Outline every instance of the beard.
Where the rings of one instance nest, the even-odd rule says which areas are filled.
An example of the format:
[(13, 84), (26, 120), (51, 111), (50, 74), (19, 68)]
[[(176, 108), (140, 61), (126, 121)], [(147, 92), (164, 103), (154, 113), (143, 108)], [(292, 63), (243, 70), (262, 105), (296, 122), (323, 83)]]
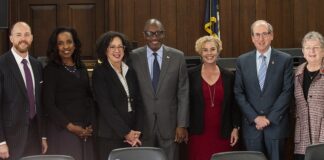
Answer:
[(15, 49), (21, 53), (23, 53), (27, 52), (31, 45), (26, 41), (21, 41), (17, 44), (15, 44), (13, 45)]

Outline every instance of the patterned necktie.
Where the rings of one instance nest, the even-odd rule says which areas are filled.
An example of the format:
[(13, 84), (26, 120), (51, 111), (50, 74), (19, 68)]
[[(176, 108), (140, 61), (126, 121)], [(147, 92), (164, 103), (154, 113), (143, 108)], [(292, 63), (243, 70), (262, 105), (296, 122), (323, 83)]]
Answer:
[(23, 59), (21, 63), (23, 63), (24, 73), (25, 73), (26, 85), (28, 97), (29, 103), (29, 116), (31, 120), (35, 115), (36, 114), (35, 105), (34, 88), (32, 78), (31, 72), (27, 64), (29, 62), (25, 59)]
[(263, 89), (266, 75), (267, 70), (266, 57), (267, 56), (261, 55), (259, 57), (261, 60), (261, 62), (258, 74), (259, 83), (261, 90)]
[(152, 85), (155, 92), (156, 92), (158, 84), (160, 73), (160, 68), (157, 58), (157, 53), (153, 53), (154, 57), (153, 66), (153, 72)]

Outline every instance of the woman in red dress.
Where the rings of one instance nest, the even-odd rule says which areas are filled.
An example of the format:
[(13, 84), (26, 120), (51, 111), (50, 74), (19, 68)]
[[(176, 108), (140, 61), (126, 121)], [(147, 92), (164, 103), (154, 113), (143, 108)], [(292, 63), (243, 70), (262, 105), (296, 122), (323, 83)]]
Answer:
[(230, 71), (223, 69), (217, 65), (216, 61), (222, 48), (222, 44), (220, 40), (212, 36), (205, 36), (197, 39), (195, 49), (202, 58), (203, 63), (189, 71), (190, 93), (190, 124), (189, 131), (190, 135), (189, 140), (189, 160), (210, 160), (212, 154), (220, 152), (231, 151), (233, 146), (238, 142), (238, 132), (240, 124), (240, 113), (239, 109), (235, 104), (233, 89), (234, 79), (234, 74)]

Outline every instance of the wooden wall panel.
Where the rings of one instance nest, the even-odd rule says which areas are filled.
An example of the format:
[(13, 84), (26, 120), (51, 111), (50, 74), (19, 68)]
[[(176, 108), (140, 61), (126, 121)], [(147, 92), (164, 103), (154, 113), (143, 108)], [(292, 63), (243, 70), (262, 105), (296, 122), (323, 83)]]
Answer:
[(9, 44), (8, 46), (9, 41), (8, 36), (8, 29), (0, 29), (0, 55), (5, 52), (9, 49)]
[(234, 27), (238, 30), (239, 30), (239, 37), (235, 37), (235, 34), (234, 37), (239, 39), (239, 44), (237, 45), (239, 48), (238, 52), (241, 53), (249, 51), (252, 47), (250, 27), (252, 23), (256, 20), (256, 0), (240, 0), (239, 7), (239, 25)]
[[(307, 2), (304, 0), (294, 0), (294, 37), (294, 45), (302, 46), (300, 44), (300, 42), (301, 40), (305, 34), (309, 30), (308, 27), (308, 20), (306, 19), (309, 19), (308, 14), (307, 15), (308, 11)], [(312, 8), (315, 9), (315, 8), (316, 7)]]
[(294, 32), (295, 36), (294, 41), (294, 46), (299, 46), (300, 48), (301, 44), (300, 43), (304, 35), (308, 32), (314, 30), (324, 34), (324, 23), (323, 19), (324, 17), (321, 13), (324, 8), (324, 1), (312, 0), (307, 1), (303, 0), (294, 0), (294, 9), (293, 13), (294, 13), (293, 17), (294, 21)]
[(293, 8), (294, 4), (292, 0), (285, 0), (287, 1), (282, 1), (283, 4), (282, 9), (282, 15), (280, 12), (278, 16), (282, 16), (283, 18), (281, 22), (282, 31), (280, 37), (278, 36), (280, 35), (276, 35), (276, 39), (280, 39), (282, 38), (283, 40), (280, 46), (281, 47), (290, 48), (299, 47), (298, 45), (294, 45), (294, 29)]
[(143, 46), (145, 43), (145, 41), (143, 35), (144, 25), (145, 21), (151, 17), (151, 5), (150, 0), (139, 0), (141, 1), (136, 0), (136, 2), (134, 5), (134, 10), (135, 10), (133, 15), (134, 17), (134, 26), (133, 24), (134, 30), (134, 36), (132, 40), (132, 41), (137, 42), (138, 47), (139, 46)]
[[(232, 6), (230, 12), (232, 12), (232, 16), (230, 17), (229, 17), (232, 21), (232, 28), (228, 29), (229, 28), (224, 28), (222, 32), (224, 31), (226, 34), (226, 30), (230, 31), (228, 32), (232, 32), (232, 36), (231, 34), (230, 39), (232, 42), (232, 56), (234, 57), (240, 53), (241, 52), (240, 49), (239, 45), (240, 41), (240, 32), (242, 31), (240, 28), (240, 11), (239, 13), (240, 7), (240, 1), (236, 0), (231, 0), (232, 3), (231, 4)], [(226, 56), (230, 53), (225, 50), (222, 53), (223, 57), (228, 57)], [(221, 18), (221, 24), (219, 25), (222, 25), (222, 19), (226, 18), (224, 14)], [(225, 48), (227, 47), (227, 43), (223, 43), (223, 48)], [(226, 3), (227, 1), (225, 0), (221, 0), (221, 3)], [(236, 12), (233, 12), (234, 11)]]
[(161, 12), (161, 17), (160, 19), (162, 23), (163, 23), (166, 30), (165, 44), (173, 47), (177, 47), (176, 41), (178, 33), (176, 31), (177, 25), (179, 25), (176, 18), (177, 18), (177, 10), (175, 0), (164, 0), (162, 4), (161, 2), (160, 8)]
[(94, 43), (96, 40), (96, 16), (95, 12), (96, 6), (93, 4), (79, 4), (77, 5), (67, 5), (69, 21), (68, 22), (68, 26), (70, 26), (76, 29), (79, 34), (78, 35), (81, 41), (82, 45), (82, 56), (85, 58), (91, 58), (94, 53), (95, 49), (95, 47)]
[(182, 42), (187, 44), (185, 48), (181, 48), (176, 46), (178, 49), (183, 50), (185, 54), (189, 56), (193, 55), (197, 56), (197, 54), (194, 49), (196, 40), (200, 37), (207, 34), (204, 30), (203, 28), (204, 22), (204, 13), (205, 3), (200, 1), (192, 0), (188, 0), (187, 3), (187, 10), (186, 23), (183, 24), (183, 27), (187, 29), (185, 33), (183, 33), (187, 35), (187, 39)]
[[(48, 43), (48, 39), (52, 31), (56, 26), (57, 19), (56, 14), (57, 5), (30, 5), (29, 11), (28, 14), (30, 18), (28, 19), (30, 20), (29, 25), (31, 26), (33, 35), (33, 40), (32, 47), (30, 53), (31, 54), (36, 57), (46, 55), (46, 52)], [(45, 28), (43, 27), (46, 26), (46, 29), (42, 29), (40, 28)]]
[(183, 50), (181, 50), (185, 53), (188, 53), (188, 48), (185, 48), (190, 45), (188, 45), (187, 40), (190, 36), (188, 33), (187, 35), (188, 31), (187, 23), (190, 19), (191, 18), (186, 15), (188, 15), (188, 11), (187, 9), (189, 5), (190, 4), (186, 3), (186, 0), (177, 0), (176, 9), (178, 13), (177, 12), (176, 20), (177, 24), (176, 29), (177, 36), (176, 43), (178, 48), (183, 48)]
[[(43, 14), (44, 9), (40, 10), (38, 7), (56, 4), (57, 19), (47, 20), (46, 23), (53, 23), (58, 26), (63, 25), (71, 25), (76, 26), (85, 47), (83, 50), (86, 57), (94, 58), (94, 41), (104, 32), (110, 30), (114, 30), (122, 32), (126, 34), (132, 42), (137, 42), (138, 47), (145, 45), (145, 41), (143, 37), (143, 27), (146, 20), (150, 18), (158, 18), (163, 22), (167, 31), (165, 42), (166, 44), (184, 51), (186, 55), (196, 55), (194, 48), (195, 41), (200, 37), (207, 34), (203, 29), (205, 0), (67, 0), (63, 1), (51, 0), (26, 0), (22, 1), (16, 0), (11, 0), (9, 5), (10, 7), (10, 25), (19, 20), (24, 20), (35, 25), (36, 22), (43, 21), (39, 17), (35, 20), (31, 20), (30, 7), (34, 5), (33, 14)], [(250, 35), (250, 26), (256, 19), (264, 19), (270, 22), (274, 26), (275, 38), (272, 45), (277, 48), (283, 48), (300, 47), (300, 41), (307, 32), (311, 30), (316, 30), (324, 34), (324, 15), (320, 14), (324, 7), (324, 1), (312, 0), (219, 0), (220, 8), (220, 22), (221, 38), (223, 42), (223, 48), (222, 57), (235, 57), (247, 51), (254, 49)], [(81, 19), (72, 23), (70, 17), (65, 14), (70, 9), (74, 15)], [(10, 44), (3, 34), (0, 38), (0, 43), (7, 46), (2, 48), (8, 49)], [(46, 25), (46, 31), (36, 31), (36, 36), (41, 35), (45, 37), (46, 32), (53, 28)], [(91, 28), (89, 29), (91, 22), (94, 23), (95, 29)], [(69, 8), (72, 6), (76, 7), (80, 5), (84, 8)], [(46, 42), (47, 40), (40, 39), (39, 42)], [(7, 30), (0, 32), (9, 32)]]
[(223, 45), (223, 50), (220, 55), (220, 57), (225, 57), (224, 53), (229, 53), (225, 56), (233, 56), (233, 50), (234, 52), (233, 46), (234, 48), (232, 39), (233, 35), (233, 20), (232, 18), (234, 14), (231, 10), (232, 8), (232, 0), (227, 0), (229, 1), (220, 1), (220, 24), (221, 35), (220, 35)]
[[(121, 0), (121, 6), (123, 6), (122, 9), (118, 10), (120, 11), (121, 18), (120, 27), (124, 34), (126, 34), (130, 39), (134, 39), (134, 35), (135, 31), (133, 25), (134, 27), (135, 22), (134, 21), (134, 16), (135, 10), (134, 3), (135, 5), (135, 0)], [(131, 25), (132, 27), (130, 27)]]
[(162, 6), (166, 4), (164, 4), (166, 0), (151, 0), (149, 1), (150, 7), (149, 6), (150, 12), (150, 17), (153, 18), (161, 19), (163, 15), (160, 13), (163, 11), (160, 11), (164, 8)]

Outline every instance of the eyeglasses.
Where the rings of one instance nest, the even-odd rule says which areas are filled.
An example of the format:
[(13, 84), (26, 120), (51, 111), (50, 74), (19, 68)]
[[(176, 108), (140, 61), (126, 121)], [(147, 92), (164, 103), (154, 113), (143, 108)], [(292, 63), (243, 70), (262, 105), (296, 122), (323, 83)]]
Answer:
[(260, 33), (254, 33), (253, 35), (254, 37), (260, 39), (258, 38), (265, 37), (266, 37), (272, 33), (270, 32), (264, 32)]
[(144, 31), (145, 36), (150, 37), (156, 36), (159, 37), (163, 35), (164, 33), (164, 31), (158, 31), (154, 32), (150, 31)]
[(120, 51), (125, 49), (125, 46), (109, 46), (108, 48), (113, 51), (119, 50)]
[(302, 48), (304, 49), (303, 50), (307, 52), (313, 52), (311, 51), (318, 52), (323, 48), (319, 46), (309, 47), (311, 46), (306, 46)]

